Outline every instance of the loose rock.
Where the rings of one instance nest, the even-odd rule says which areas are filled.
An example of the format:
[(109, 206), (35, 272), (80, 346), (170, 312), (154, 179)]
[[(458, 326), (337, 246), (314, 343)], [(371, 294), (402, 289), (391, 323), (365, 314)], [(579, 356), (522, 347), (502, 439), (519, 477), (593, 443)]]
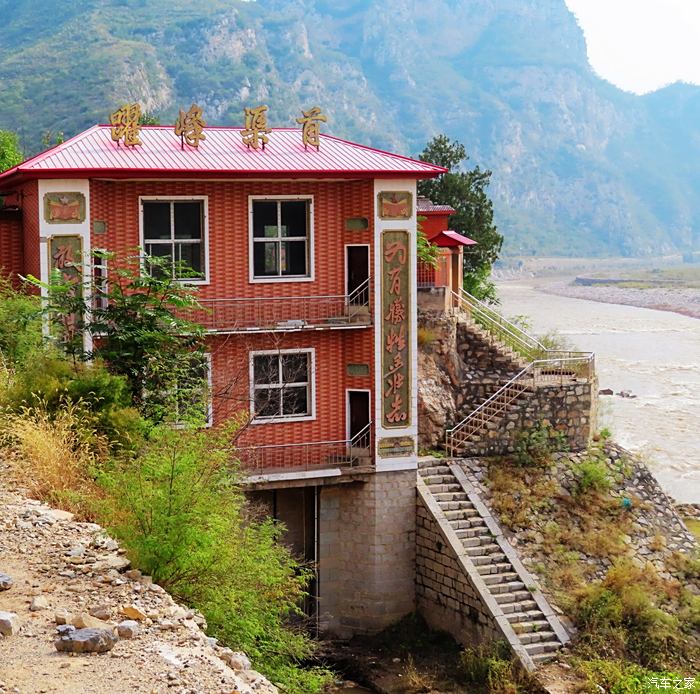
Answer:
[(119, 639), (111, 630), (92, 628), (86, 628), (84, 629), (78, 629), (61, 634), (54, 642), (56, 649), (60, 652), (85, 653), (102, 653), (110, 651), (116, 644)]
[(44, 610), (49, 608), (49, 604), (47, 599), (43, 596), (36, 596), (32, 601), (29, 607), (30, 611), (39, 611)]
[(18, 633), (20, 625), (18, 616), (16, 613), (8, 612), (0, 612), (0, 635), (7, 636), (11, 636)]
[(8, 590), (12, 587), (13, 583), (12, 578), (8, 575), (0, 572), (0, 591), (4, 591)]
[(116, 628), (119, 638), (124, 639), (131, 639), (138, 635), (140, 628), (138, 622), (131, 620), (126, 620), (118, 624)]

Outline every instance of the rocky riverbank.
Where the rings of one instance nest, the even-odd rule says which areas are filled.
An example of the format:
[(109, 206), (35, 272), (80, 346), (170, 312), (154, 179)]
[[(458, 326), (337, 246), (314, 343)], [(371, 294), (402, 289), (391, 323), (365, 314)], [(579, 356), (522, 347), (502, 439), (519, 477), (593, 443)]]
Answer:
[(634, 288), (609, 285), (599, 285), (585, 286), (572, 284), (570, 279), (562, 280), (536, 282), (537, 288), (544, 292), (564, 296), (606, 303), (627, 305), (673, 312), (700, 319), (700, 288), (667, 287)]
[(26, 493), (8, 480), (8, 469), (0, 461), (0, 694), (113, 694), (117, 692), (157, 694), (221, 694), (238, 693), (277, 694), (277, 689), (251, 667), (246, 655), (223, 648), (205, 634), (206, 623), (202, 615), (176, 603), (166, 591), (136, 570), (131, 570), (123, 550), (98, 525), (75, 521), (72, 515), (27, 498)]

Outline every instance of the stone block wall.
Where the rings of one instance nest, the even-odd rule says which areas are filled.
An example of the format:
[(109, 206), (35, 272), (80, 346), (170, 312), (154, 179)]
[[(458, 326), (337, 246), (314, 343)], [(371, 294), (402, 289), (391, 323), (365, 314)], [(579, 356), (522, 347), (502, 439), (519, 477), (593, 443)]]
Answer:
[(359, 633), (372, 633), (387, 627), (415, 609), (415, 469), (406, 471), (374, 473), (363, 482), (322, 487), (319, 500), (319, 608), (321, 630), (343, 639)]
[(416, 603), (418, 609), (431, 627), (450, 632), (461, 644), (487, 642), (503, 639), (503, 635), (491, 613), (468, 578), (457, 557), (457, 550), (445, 535), (421, 498), (417, 500), (416, 519)]
[(528, 393), (521, 397), (503, 419), (485, 434), (480, 442), (471, 444), (469, 450), (469, 455), (502, 455), (513, 452), (518, 434), (534, 427), (540, 422), (551, 427), (565, 435), (570, 450), (575, 451), (586, 448), (595, 429), (595, 404), (597, 397), (597, 378), (591, 382), (539, 387), (533, 392)]

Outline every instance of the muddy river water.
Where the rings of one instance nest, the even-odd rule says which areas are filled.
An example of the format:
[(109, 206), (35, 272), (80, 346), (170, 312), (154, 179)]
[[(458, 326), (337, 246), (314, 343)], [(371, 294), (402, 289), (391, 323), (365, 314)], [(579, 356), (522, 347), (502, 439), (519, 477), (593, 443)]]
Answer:
[(547, 294), (528, 282), (512, 281), (499, 284), (500, 310), (507, 317), (527, 314), (537, 334), (557, 330), (579, 349), (595, 351), (600, 388), (629, 392), (637, 397), (601, 396), (599, 426), (610, 428), (615, 440), (624, 446), (643, 455), (662, 486), (676, 500), (686, 503), (700, 503), (700, 320), (673, 313), (624, 305), (608, 304)]

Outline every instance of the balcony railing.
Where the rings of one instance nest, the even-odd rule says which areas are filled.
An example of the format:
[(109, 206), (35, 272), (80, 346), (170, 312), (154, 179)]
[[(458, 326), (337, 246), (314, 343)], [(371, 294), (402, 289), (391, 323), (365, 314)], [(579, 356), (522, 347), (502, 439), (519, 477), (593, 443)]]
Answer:
[(238, 448), (236, 454), (241, 463), (241, 467), (248, 473), (254, 475), (288, 472), (321, 470), (331, 468), (352, 468), (372, 465), (373, 460), (371, 445), (371, 422), (350, 440), (314, 442), (295, 444), (253, 446)]
[(365, 326), (371, 324), (371, 284), (369, 278), (350, 294), (333, 296), (265, 297), (222, 299), (199, 299), (200, 308), (191, 309), (186, 312), (185, 317), (201, 325), (210, 332), (227, 333), (276, 330), (283, 331), (322, 328)]

